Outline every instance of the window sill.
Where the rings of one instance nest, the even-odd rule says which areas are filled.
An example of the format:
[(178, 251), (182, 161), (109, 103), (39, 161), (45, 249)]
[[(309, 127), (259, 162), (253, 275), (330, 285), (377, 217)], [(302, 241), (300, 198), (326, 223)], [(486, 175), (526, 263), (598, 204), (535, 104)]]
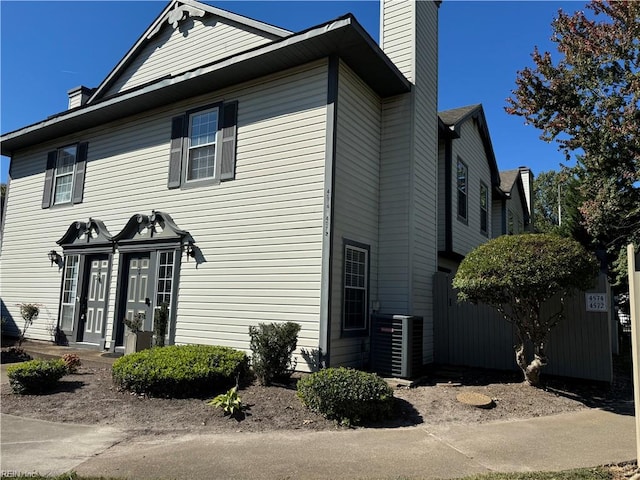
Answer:
[(211, 178), (200, 180), (195, 180), (187, 182), (183, 182), (180, 187), (180, 190), (187, 190), (196, 188), (212, 186), (218, 185), (221, 183), (221, 179)]
[(72, 201), (64, 203), (52, 204), (49, 208), (49, 210), (58, 209), (69, 208), (76, 204), (73, 203)]

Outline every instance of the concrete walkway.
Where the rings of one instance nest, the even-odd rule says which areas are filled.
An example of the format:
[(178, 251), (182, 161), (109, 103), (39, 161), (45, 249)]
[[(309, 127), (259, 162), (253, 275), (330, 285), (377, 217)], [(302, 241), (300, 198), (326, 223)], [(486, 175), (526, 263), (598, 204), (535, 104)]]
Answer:
[(472, 425), (456, 425), (438, 428), (427, 425), (406, 428), (311, 432), (295, 431), (260, 433), (245, 433), (144, 435), (111, 428), (82, 425), (61, 424), (6, 415), (1, 415), (1, 470), (28, 473), (35, 472), (57, 474), (73, 470), (82, 475), (110, 476), (134, 479), (275, 479), (294, 478), (317, 479), (414, 479), (455, 478), (476, 473), (547, 470), (560, 470), (622, 462), (636, 458), (634, 417), (593, 409), (533, 419)]
[(426, 426), (394, 429), (367, 429), (344, 431), (314, 432), (229, 433), (198, 435), (144, 435), (129, 437), (125, 431), (102, 427), (62, 424), (2, 415), (1, 433), (2, 471), (35, 472), (57, 474), (73, 469), (82, 475), (111, 476), (135, 479), (269, 479), (292, 478), (320, 479), (397, 478), (454, 478), (475, 473), (544, 470), (559, 470), (627, 461), (635, 458), (634, 418), (597, 410), (587, 410), (578, 412), (534, 419), (435, 429)]

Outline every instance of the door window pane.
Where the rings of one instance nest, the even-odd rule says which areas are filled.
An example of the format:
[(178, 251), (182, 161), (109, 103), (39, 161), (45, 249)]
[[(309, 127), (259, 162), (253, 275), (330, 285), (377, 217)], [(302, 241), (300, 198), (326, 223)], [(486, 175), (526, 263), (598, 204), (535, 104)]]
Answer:
[(60, 329), (68, 333), (72, 331), (73, 327), (77, 289), (78, 275), (79, 256), (75, 255), (65, 257), (65, 265), (62, 298), (62, 305), (60, 319)]

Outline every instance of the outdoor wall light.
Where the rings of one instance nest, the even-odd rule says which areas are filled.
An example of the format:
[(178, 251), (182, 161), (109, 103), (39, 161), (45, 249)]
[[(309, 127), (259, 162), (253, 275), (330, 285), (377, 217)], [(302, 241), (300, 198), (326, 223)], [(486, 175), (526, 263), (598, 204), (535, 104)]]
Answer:
[(188, 261), (189, 257), (194, 258), (196, 254), (195, 249), (194, 245), (193, 247), (193, 242), (190, 241), (190, 242), (185, 245), (184, 248), (187, 257), (187, 261)]
[(62, 259), (62, 257), (54, 250), (52, 250), (48, 252), (48, 257), (51, 263), (52, 267), (54, 263), (57, 265), (59, 265)]

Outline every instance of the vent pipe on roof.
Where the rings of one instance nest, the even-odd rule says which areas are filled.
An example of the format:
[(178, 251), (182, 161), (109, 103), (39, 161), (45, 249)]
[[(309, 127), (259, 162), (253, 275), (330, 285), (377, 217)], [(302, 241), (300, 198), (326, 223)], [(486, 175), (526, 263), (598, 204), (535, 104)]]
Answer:
[(90, 97), (94, 90), (84, 86), (78, 86), (68, 91), (68, 109), (72, 109), (84, 105)]

